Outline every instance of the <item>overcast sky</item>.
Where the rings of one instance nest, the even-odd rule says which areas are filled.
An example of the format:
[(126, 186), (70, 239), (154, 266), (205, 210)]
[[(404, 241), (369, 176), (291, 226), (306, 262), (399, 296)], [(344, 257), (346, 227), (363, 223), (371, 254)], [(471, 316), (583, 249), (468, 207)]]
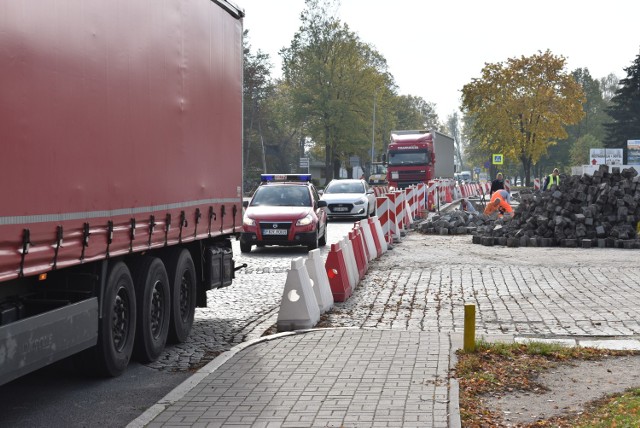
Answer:
[[(640, 0), (581, 1), (567, 0), (540, 0), (532, 1), (510, 0), (394, 0), (343, 0), (338, 15), (363, 41), (372, 45), (387, 59), (389, 70), (394, 77), (400, 93), (419, 96), (435, 104), (441, 121), (459, 108), (461, 88), (473, 78), (480, 76), (485, 63), (501, 62), (513, 57), (528, 56), (549, 49), (553, 54), (567, 57), (567, 72), (580, 67), (589, 69), (591, 76), (598, 79), (612, 73), (621, 78), (627, 76), (623, 69), (630, 66), (640, 51)], [(299, 16), (304, 7), (304, 0), (234, 0), (245, 12), (244, 28), (249, 31), (249, 40), (254, 53), (259, 49), (271, 56), (274, 76), (281, 76), (280, 48), (289, 46), (294, 34), (300, 26)]]

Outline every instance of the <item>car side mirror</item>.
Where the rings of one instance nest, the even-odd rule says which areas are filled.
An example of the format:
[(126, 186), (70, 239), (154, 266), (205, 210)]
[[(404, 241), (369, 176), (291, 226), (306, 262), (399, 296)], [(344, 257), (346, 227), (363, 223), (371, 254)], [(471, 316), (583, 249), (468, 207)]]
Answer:
[(321, 197), (324, 193), (324, 190), (320, 189), (319, 191), (318, 189), (318, 193)]
[(319, 208), (326, 207), (328, 206), (327, 201), (321, 200), (318, 201), (318, 206)]
[(247, 208), (249, 204), (249, 201), (245, 201), (247, 200), (243, 201), (242, 206), (245, 208)]
[(366, 192), (366, 194), (374, 194), (374, 190), (372, 189), (368, 189)]

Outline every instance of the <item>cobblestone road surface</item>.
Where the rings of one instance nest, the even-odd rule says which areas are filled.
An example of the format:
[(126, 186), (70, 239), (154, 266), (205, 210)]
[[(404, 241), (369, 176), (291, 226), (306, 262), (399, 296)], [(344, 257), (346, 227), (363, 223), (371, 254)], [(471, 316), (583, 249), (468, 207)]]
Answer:
[[(386, 328), (414, 331), (463, 332), (464, 303), (477, 304), (477, 330), (479, 334), (505, 334), (544, 337), (587, 336), (640, 336), (640, 268), (635, 265), (637, 251), (616, 249), (522, 248), (485, 247), (471, 244), (471, 236), (436, 236), (410, 232), (395, 248), (373, 263), (370, 271), (347, 302), (337, 303), (332, 311), (323, 317), (320, 326)], [(306, 251), (294, 248), (265, 248), (237, 258), (237, 263), (249, 263), (249, 268), (239, 272), (233, 286), (209, 292), (209, 308), (198, 310), (192, 334), (187, 342), (167, 349), (161, 358), (149, 366), (164, 370), (174, 370), (200, 366), (234, 345), (260, 336), (275, 323), (287, 271), (293, 258), (306, 256)], [(329, 242), (334, 242), (346, 234), (351, 227), (351, 222), (331, 223)], [(325, 256), (329, 247), (322, 250)]]

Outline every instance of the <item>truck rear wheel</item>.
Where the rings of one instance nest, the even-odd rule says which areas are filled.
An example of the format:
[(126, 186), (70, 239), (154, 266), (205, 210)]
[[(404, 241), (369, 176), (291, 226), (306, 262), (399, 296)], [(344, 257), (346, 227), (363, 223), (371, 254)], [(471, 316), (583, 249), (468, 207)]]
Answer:
[(133, 352), (136, 324), (136, 300), (132, 277), (128, 268), (123, 262), (116, 262), (109, 267), (103, 299), (101, 303), (102, 316), (98, 324), (98, 341), (95, 350), (95, 366), (100, 374), (114, 377), (120, 375), (126, 368)]
[(190, 332), (194, 320), (196, 301), (196, 273), (195, 266), (189, 251), (184, 249), (173, 252), (166, 262), (167, 269), (170, 282), (171, 292), (171, 318), (169, 328), (169, 341), (172, 343), (180, 343), (186, 340)]
[(136, 337), (134, 348), (134, 355), (139, 362), (146, 363), (154, 361), (159, 357), (165, 346), (169, 329), (170, 311), (170, 289), (168, 276), (163, 263), (160, 259), (152, 257), (144, 257), (135, 263), (132, 270), (136, 295), (137, 308)]

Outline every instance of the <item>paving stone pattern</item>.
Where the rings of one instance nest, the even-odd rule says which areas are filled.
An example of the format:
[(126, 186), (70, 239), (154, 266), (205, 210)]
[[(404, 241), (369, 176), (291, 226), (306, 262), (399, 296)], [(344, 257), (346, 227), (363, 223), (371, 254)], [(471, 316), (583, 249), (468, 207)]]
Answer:
[[(402, 243), (373, 263), (370, 271), (347, 302), (335, 304), (334, 309), (322, 319), (321, 325), (339, 327), (359, 327), (416, 331), (463, 332), (464, 303), (475, 303), (477, 307), (477, 334), (508, 334), (543, 337), (584, 336), (627, 336), (640, 335), (640, 265), (636, 267), (628, 251), (617, 249), (568, 249), (491, 247), (500, 263), (492, 263), (490, 257), (479, 264), (475, 255), (487, 247), (470, 245), (470, 236), (437, 236), (409, 233)], [(199, 367), (235, 345), (258, 337), (275, 324), (287, 271), (292, 258), (303, 256), (302, 252), (291, 249), (278, 254), (256, 252), (238, 260), (251, 262), (251, 269), (240, 272), (233, 286), (209, 292), (209, 307), (197, 310), (193, 331), (186, 343), (167, 347), (160, 359), (148, 366), (163, 370), (182, 370)], [(610, 266), (596, 262), (584, 264), (570, 262), (583, 254), (595, 254), (596, 261), (600, 252), (608, 252), (607, 260), (619, 260), (617, 264)], [(574, 254), (569, 263), (545, 267), (544, 259), (562, 260), (564, 254)], [(542, 263), (529, 264), (517, 262), (531, 256), (543, 259)], [(464, 248), (473, 254), (465, 260)]]
[(200, 425), (205, 426), (304, 427), (316, 426), (331, 427), (405, 427), (446, 426), (448, 407), (449, 335), (431, 332), (407, 331), (376, 331), (343, 329), (315, 331), (259, 343), (244, 349), (153, 420), (147, 427)]

